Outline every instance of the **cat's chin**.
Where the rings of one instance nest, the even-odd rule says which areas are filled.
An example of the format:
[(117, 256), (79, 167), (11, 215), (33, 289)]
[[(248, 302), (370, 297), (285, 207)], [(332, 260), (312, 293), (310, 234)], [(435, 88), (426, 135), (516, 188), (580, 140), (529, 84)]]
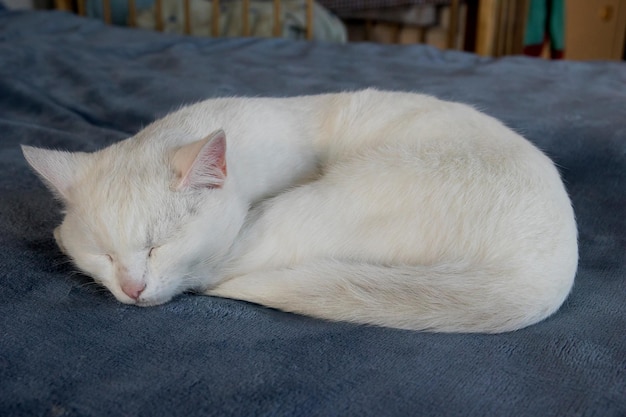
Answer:
[(151, 307), (161, 305), (166, 303), (170, 301), (172, 297), (156, 299), (150, 299), (144, 300), (140, 299), (138, 300), (134, 300), (127, 298), (123, 299), (116, 297), (118, 301), (124, 304), (137, 306), (140, 307)]
[(171, 296), (170, 298), (157, 300), (138, 300), (133, 302), (132, 304), (133, 304), (140, 307), (149, 307), (156, 306), (167, 303), (171, 300)]

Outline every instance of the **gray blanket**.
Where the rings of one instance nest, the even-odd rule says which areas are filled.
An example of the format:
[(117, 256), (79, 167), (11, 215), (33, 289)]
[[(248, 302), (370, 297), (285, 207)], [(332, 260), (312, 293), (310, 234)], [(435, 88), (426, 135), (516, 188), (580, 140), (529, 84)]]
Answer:
[[(625, 416), (626, 407), (626, 63), (551, 62), (519, 57), (492, 60), (457, 52), (443, 52), (424, 46), (339, 45), (281, 40), (189, 38), (116, 28), (62, 13), (0, 13), (0, 416), (475, 416)], [(89, 152), (129, 136), (151, 120), (191, 101), (226, 95), (260, 95), (283, 96), (371, 87), (420, 92), (469, 103), (500, 119), (529, 138), (557, 162), (571, 195), (579, 223), (581, 261), (574, 290), (564, 306), (548, 320), (520, 331), (497, 335), (433, 334), (328, 322), (272, 310), (248, 303), (186, 294), (163, 306), (143, 308), (122, 305), (76, 272), (55, 246), (51, 230), (60, 221), (59, 206), (23, 161), (18, 144)]]

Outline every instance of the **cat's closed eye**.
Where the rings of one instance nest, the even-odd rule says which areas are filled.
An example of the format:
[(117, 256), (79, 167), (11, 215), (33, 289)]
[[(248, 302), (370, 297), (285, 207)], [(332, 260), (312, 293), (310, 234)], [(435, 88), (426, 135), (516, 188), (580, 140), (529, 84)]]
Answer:
[(158, 248), (156, 247), (152, 247), (149, 249), (148, 256), (148, 257), (152, 257), (155, 253), (155, 250)]
[(105, 254), (106, 257), (109, 262), (113, 263), (113, 261), (114, 261), (112, 256), (109, 254)]

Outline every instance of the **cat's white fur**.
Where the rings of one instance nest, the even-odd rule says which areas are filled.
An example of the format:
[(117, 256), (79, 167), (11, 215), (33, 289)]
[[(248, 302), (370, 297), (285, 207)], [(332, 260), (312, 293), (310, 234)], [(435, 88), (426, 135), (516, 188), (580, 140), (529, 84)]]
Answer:
[(229, 98), (209, 100), (185, 107), (148, 126), (137, 135), (94, 153), (71, 153), (24, 147), (25, 158), (66, 205), (66, 216), (55, 234), (58, 244), (82, 270), (107, 287), (120, 302), (145, 306), (163, 303), (185, 290), (250, 301), (283, 310), (322, 318), (411, 329), (451, 332), (500, 332), (518, 329), (543, 319), (559, 309), (571, 289), (577, 266), (577, 230), (570, 201), (554, 164), (532, 144), (496, 120), (464, 105), (417, 94), (372, 91), (289, 98)]

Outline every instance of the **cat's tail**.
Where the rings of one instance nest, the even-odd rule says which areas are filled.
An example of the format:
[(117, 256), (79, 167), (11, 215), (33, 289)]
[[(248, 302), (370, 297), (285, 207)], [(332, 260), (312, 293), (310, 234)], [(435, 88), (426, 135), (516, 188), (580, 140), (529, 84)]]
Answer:
[(542, 320), (557, 310), (566, 298), (573, 283), (573, 277), (551, 277), (523, 276), (531, 272), (512, 269), (508, 271), (463, 264), (428, 266), (386, 266), (328, 260), (273, 271), (257, 272), (231, 279), (210, 290), (208, 294), (253, 302), (282, 310), (326, 319), (407, 329), (446, 332), (480, 332), (493, 333), (516, 330)]

